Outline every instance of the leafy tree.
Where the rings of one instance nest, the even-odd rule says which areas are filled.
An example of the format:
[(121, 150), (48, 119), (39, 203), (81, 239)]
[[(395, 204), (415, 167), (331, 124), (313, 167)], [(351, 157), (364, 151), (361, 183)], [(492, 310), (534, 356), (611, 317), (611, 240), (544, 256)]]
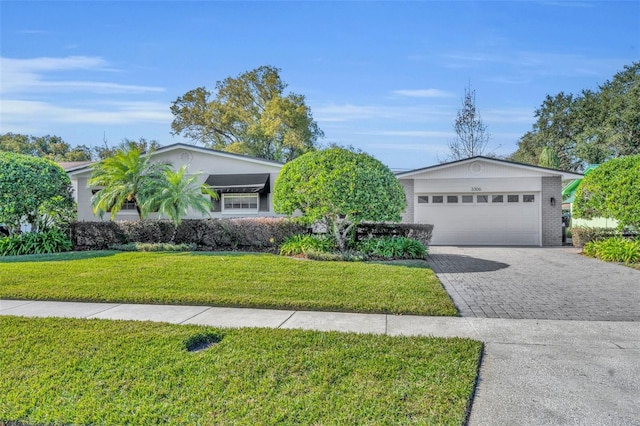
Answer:
[(182, 166), (178, 171), (166, 170), (164, 178), (144, 202), (144, 206), (147, 211), (157, 211), (161, 217), (166, 216), (170, 219), (174, 226), (174, 231), (171, 241), (174, 239), (178, 227), (190, 208), (207, 215), (210, 215), (211, 202), (209, 197), (215, 199), (218, 197), (217, 193), (211, 190), (199, 182), (200, 173), (188, 176), (186, 174), (186, 166)]
[(580, 123), (575, 120), (572, 106), (574, 101), (573, 94), (566, 95), (562, 92), (553, 97), (547, 95), (541, 107), (536, 110), (535, 115), (537, 119), (533, 126), (533, 130), (525, 134), (518, 144), (520, 148), (509, 158), (515, 161), (530, 164), (538, 164), (543, 150), (548, 147), (555, 152), (559, 160), (559, 169), (576, 171), (582, 164), (575, 156), (575, 141), (578, 131), (576, 126)]
[(512, 160), (536, 165), (543, 149), (548, 146), (554, 149), (560, 160), (560, 168), (573, 171), (581, 169), (587, 164), (600, 164), (611, 158), (640, 153), (640, 62), (636, 62), (615, 75), (612, 80), (600, 85), (597, 91), (585, 90), (578, 96), (561, 92), (555, 96), (547, 96), (535, 115), (537, 119), (533, 126), (532, 130), (523, 135), (518, 144), (518, 150), (510, 156)]
[(50, 160), (27, 155), (5, 152), (0, 152), (0, 223), (13, 235), (19, 233), (22, 225), (29, 224), (32, 232), (40, 232), (69, 223), (75, 216), (75, 204), (72, 194), (71, 182), (64, 170)]
[(90, 186), (103, 187), (92, 197), (92, 204), (95, 212), (101, 216), (109, 210), (112, 221), (122, 208), (125, 202), (134, 202), (141, 221), (148, 213), (145, 202), (147, 197), (151, 196), (157, 188), (163, 185), (166, 171), (171, 167), (167, 162), (152, 162), (150, 155), (143, 155), (142, 151), (135, 146), (131, 146), (126, 149), (120, 149), (113, 156), (106, 158), (91, 166), (92, 174), (88, 182)]
[(449, 143), (450, 154), (450, 158), (454, 160), (459, 160), (476, 156), (481, 155), (485, 152), (490, 136), (485, 125), (476, 109), (476, 105), (475, 90), (471, 90), (470, 86), (465, 88), (462, 108), (458, 112), (453, 126), (457, 136), (456, 139)]
[(148, 140), (142, 137), (137, 141), (126, 138), (123, 139), (121, 143), (116, 146), (110, 146), (105, 138), (103, 141), (103, 146), (97, 146), (92, 149), (99, 160), (102, 160), (115, 155), (119, 151), (125, 151), (129, 149), (135, 148), (142, 152), (142, 153), (154, 151), (161, 147), (160, 143), (155, 140)]
[(560, 160), (554, 150), (550, 147), (545, 147), (541, 153), (538, 165), (542, 167), (550, 168), (555, 169), (560, 169)]
[(307, 153), (288, 163), (283, 167), (275, 183), (273, 202), (275, 212), (291, 215), (298, 210), (303, 214), (298, 220), (308, 224), (319, 222), (323, 223), (335, 238), (341, 251), (346, 250), (348, 237), (353, 228), (364, 221), (384, 221), (399, 222), (406, 207), (406, 197), (403, 187), (392, 172), (376, 159), (364, 153), (351, 151), (338, 147)]
[(304, 96), (292, 93), (284, 94), (285, 84), (279, 76), (279, 69), (268, 66), (263, 66), (247, 72), (235, 78), (230, 77), (216, 83), (215, 98), (211, 98), (213, 94), (204, 87), (199, 87), (188, 92), (174, 101), (171, 107), (174, 118), (172, 125), (173, 135), (181, 134), (210, 148), (249, 155), (277, 161), (288, 161), (316, 148), (316, 141), (324, 135), (313, 119), (310, 108), (305, 104)]
[(58, 162), (63, 161), (87, 161), (91, 160), (91, 149), (85, 145), (81, 145), (73, 148), (59, 137), (46, 135), (47, 136), (38, 137), (27, 135), (10, 133), (6, 133), (0, 136), (0, 151), (11, 152), (45, 158)]
[(577, 189), (573, 209), (574, 216), (589, 219), (595, 217), (608, 217), (618, 221), (620, 228), (630, 226), (640, 229), (640, 155), (633, 155), (610, 160), (593, 170), (585, 176)]

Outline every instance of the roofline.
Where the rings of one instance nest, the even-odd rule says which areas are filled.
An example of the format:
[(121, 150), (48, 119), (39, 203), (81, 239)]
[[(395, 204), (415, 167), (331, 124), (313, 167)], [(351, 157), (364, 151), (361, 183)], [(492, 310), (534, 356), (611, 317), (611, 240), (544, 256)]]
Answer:
[(398, 179), (407, 178), (417, 174), (441, 168), (447, 168), (455, 165), (478, 160), (482, 160), (491, 162), (504, 164), (521, 168), (523, 168), (549, 172), (554, 175), (559, 175), (563, 177), (563, 179), (579, 179), (584, 176), (580, 173), (560, 170), (516, 162), (500, 159), (482, 156), (476, 156), (468, 158), (454, 161), (412, 170), (395, 174)]
[[(161, 152), (169, 152), (178, 149), (183, 149), (217, 155), (223, 157), (238, 159), (259, 164), (282, 167), (285, 163), (240, 154), (230, 153), (179, 142), (174, 144), (163, 146), (151, 152), (145, 153), (142, 155), (152, 155)], [(67, 174), (74, 174), (86, 171), (97, 162), (92, 162), (92, 163), (66, 170)]]

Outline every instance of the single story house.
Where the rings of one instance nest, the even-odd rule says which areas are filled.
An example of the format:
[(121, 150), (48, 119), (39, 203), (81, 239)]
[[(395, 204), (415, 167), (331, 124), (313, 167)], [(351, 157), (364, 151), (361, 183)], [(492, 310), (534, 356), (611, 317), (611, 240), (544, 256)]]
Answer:
[(431, 244), (436, 245), (490, 245), (513, 246), (562, 246), (562, 181), (582, 178), (582, 174), (551, 169), (480, 156), (466, 159), (395, 174), (406, 189), (408, 207), (403, 217), (403, 222), (433, 224), (434, 228)]
[[(219, 200), (211, 200), (211, 218), (259, 216), (266, 217), (275, 216), (272, 205), (273, 186), (283, 164), (278, 162), (208, 149), (188, 144), (178, 143), (162, 147), (151, 153), (153, 160), (170, 162), (175, 170), (186, 164), (188, 172), (193, 174), (201, 173), (201, 181), (216, 191), (219, 196)], [(71, 180), (78, 209), (78, 220), (83, 221), (109, 220), (109, 213), (101, 219), (92, 212), (91, 197), (100, 189), (87, 186), (87, 182), (91, 175), (90, 163), (61, 163), (62, 167), (66, 170)], [(138, 220), (135, 204), (127, 202), (116, 217), (115, 220)], [(198, 212), (190, 212), (186, 219), (203, 218)], [(149, 218), (154, 218), (153, 213)]]

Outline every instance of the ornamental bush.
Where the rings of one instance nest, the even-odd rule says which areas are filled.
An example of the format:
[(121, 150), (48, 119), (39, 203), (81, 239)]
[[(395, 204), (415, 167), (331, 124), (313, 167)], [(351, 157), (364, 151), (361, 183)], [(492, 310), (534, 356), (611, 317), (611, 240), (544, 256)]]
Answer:
[(368, 154), (335, 147), (319, 151), (309, 152), (284, 165), (275, 183), (273, 199), (274, 210), (279, 213), (290, 215), (301, 214), (295, 218), (301, 223), (309, 225), (320, 222), (326, 226), (327, 232), (333, 235), (340, 251), (344, 251), (355, 227), (362, 222), (399, 222), (407, 204), (404, 189), (393, 173), (383, 164)]
[(592, 171), (583, 178), (576, 191), (573, 213), (574, 217), (590, 219), (594, 217), (605, 217), (617, 220), (620, 228), (631, 227), (640, 230), (640, 155), (634, 155), (609, 160)]
[(640, 241), (635, 241), (621, 237), (615, 237), (602, 240), (595, 240), (586, 244), (583, 251), (585, 255), (598, 258), (607, 262), (617, 262), (629, 264), (639, 263), (640, 259)]
[(0, 152), (0, 224), (8, 230), (10, 235), (18, 234), (23, 225), (29, 225), (32, 232), (44, 231), (57, 227), (65, 227), (75, 218), (76, 208), (72, 193), (71, 181), (63, 169), (53, 162), (47, 159), (6, 152)]

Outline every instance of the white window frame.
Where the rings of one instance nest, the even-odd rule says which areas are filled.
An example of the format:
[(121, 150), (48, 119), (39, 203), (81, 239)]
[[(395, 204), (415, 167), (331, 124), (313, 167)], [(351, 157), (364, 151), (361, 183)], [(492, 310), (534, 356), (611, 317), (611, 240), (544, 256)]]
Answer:
[[(260, 206), (260, 198), (258, 193), (223, 193), (220, 200), (221, 206), (221, 214), (258, 214)], [(244, 208), (225, 208), (225, 198), (238, 198), (240, 197), (248, 197), (255, 198), (256, 203), (256, 207)]]

